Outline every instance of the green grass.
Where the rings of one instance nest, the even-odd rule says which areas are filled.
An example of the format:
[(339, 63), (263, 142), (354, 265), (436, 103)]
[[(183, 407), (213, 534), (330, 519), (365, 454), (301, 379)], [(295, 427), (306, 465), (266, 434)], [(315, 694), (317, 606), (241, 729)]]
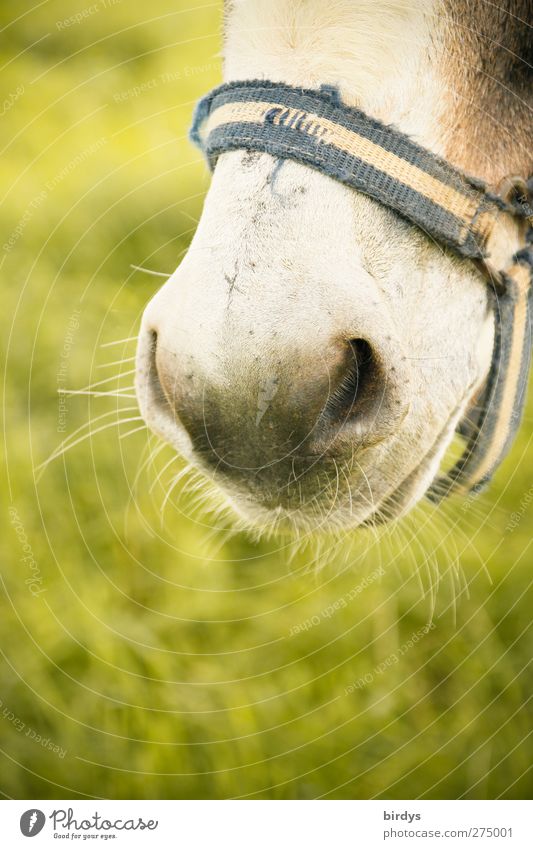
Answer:
[[(101, 348), (110, 341), (135, 336), (142, 309), (161, 281), (130, 269), (131, 263), (171, 273), (189, 242), (208, 181), (207, 171), (185, 137), (194, 100), (220, 79), (220, 4), (187, 12), (188, 3), (114, 4), (65, 29), (60, 23), (84, 6), (55, 0), (34, 9), (11, 26), (2, 42), (4, 108), (0, 165), (3, 245), (21, 224), (12, 246), (0, 250), (3, 301), (1, 342), (6, 364), (4, 531), (1, 538), (0, 700), (0, 792), (9, 797), (313, 798), (526, 797), (531, 794), (530, 698), (531, 526), (531, 404), (519, 440), (488, 494), (470, 502), (454, 501), (439, 511), (423, 506), (401, 527), (376, 542), (370, 534), (298, 549), (277, 541), (260, 542), (212, 528), (213, 518), (196, 506), (194, 492), (177, 492), (160, 511), (175, 466), (162, 471), (172, 454), (166, 447), (132, 487), (137, 469), (155, 443), (142, 430), (120, 439), (140, 423), (112, 424), (118, 418), (136, 417), (133, 400), (69, 398), (65, 433), (58, 432), (58, 383), (76, 388), (133, 366), (101, 366), (133, 355), (134, 343)], [(67, 437), (92, 419), (111, 425), (51, 464), (37, 482), (35, 468)], [(41, 593), (33, 596), (26, 581), (32, 574), (24, 555), (34, 557)], [(21, 14), (19, 3), (2, 4), (2, 26)], [(73, 314), (77, 320), (67, 357), (63, 349)], [(399, 652), (432, 619), (435, 627)], [(132, 385), (128, 375), (108, 387)], [(14, 521), (30, 550), (21, 548)]]

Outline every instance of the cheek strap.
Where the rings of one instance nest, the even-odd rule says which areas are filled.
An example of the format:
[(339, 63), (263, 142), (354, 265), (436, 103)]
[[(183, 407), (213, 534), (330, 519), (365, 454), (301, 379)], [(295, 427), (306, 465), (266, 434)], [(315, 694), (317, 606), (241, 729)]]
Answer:
[(521, 422), (526, 399), (532, 347), (532, 315), (533, 305), (531, 271), (533, 264), (533, 250), (529, 249), (516, 255), (516, 261), (505, 273), (505, 289), (500, 293), (494, 295), (495, 337), (491, 367), (481, 400), (460, 425), (459, 431), (466, 441), (466, 447), (460, 459), (447, 474), (435, 480), (428, 492), (428, 498), (438, 502), (453, 492), (479, 492), (486, 486), (511, 447)]
[[(197, 106), (190, 139), (202, 149), (212, 170), (221, 153), (241, 149), (268, 153), (277, 158), (298, 161), (382, 203), (422, 230), (429, 237), (462, 258), (474, 261), (482, 270), (493, 295), (496, 331), (492, 363), (482, 399), (458, 429), (467, 442), (464, 454), (452, 470), (434, 482), (427, 495), (436, 501), (454, 491), (477, 490), (486, 484), (510, 448), (520, 422), (525, 399), (531, 355), (531, 324), (533, 263), (531, 185), (512, 203), (490, 192), (484, 183), (462, 172), (418, 144), (400, 131), (342, 103), (338, 91), (329, 85), (313, 91), (263, 80), (226, 83), (205, 96)], [(521, 248), (515, 255), (496, 259), (490, 255), (489, 244), (508, 245), (510, 231)], [(525, 236), (527, 221), (530, 225), (529, 238)]]

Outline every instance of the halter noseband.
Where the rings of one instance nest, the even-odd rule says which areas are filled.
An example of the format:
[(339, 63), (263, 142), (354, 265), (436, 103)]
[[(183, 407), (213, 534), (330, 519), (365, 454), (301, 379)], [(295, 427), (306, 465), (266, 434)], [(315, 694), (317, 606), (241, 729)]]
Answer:
[[(493, 293), (496, 331), (490, 372), (483, 393), (468, 419), (460, 423), (459, 430), (466, 440), (466, 449), (454, 468), (434, 482), (428, 493), (436, 501), (454, 491), (478, 491), (490, 478), (507, 453), (519, 427), (525, 401), (531, 353), (531, 326), (533, 259), (531, 187), (523, 183), (514, 202), (489, 192), (484, 183), (459, 171), (400, 132), (341, 102), (337, 89), (325, 86), (318, 90), (308, 90), (261, 80), (228, 83), (216, 88), (198, 103), (190, 137), (204, 152), (213, 170), (220, 153), (240, 149), (258, 151), (303, 163), (363, 193), (389, 207), (461, 257), (474, 261), (485, 275)], [(513, 255), (509, 245), (510, 234), (521, 248)]]

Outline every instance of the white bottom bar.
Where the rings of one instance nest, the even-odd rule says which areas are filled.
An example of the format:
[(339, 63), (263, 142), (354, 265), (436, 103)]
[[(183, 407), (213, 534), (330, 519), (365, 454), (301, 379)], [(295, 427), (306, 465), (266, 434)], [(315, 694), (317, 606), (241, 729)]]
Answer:
[[(1, 845), (7, 847), (29, 846), (42, 847), (68, 845), (187, 847), (198, 849), (266, 849), (344, 847), (406, 847), (412, 849), (429, 847), (508, 847), (512, 849), (530, 849), (533, 845), (529, 802), (516, 801), (214, 801), (44, 801), (4, 801), (0, 803)], [(29, 843), (33, 836), (36, 844)]]

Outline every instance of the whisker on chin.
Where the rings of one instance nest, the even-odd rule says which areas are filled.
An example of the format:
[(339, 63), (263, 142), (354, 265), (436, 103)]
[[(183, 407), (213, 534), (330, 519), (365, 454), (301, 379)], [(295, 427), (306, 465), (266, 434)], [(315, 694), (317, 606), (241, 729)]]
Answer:
[(183, 477), (192, 471), (195, 471), (191, 465), (186, 465), (173, 479), (167, 491), (163, 501), (160, 508), (161, 520), (163, 524), (164, 516), (164, 511), (172, 493), (179, 482)]
[(139, 461), (131, 488), (133, 496), (140, 478), (145, 469), (152, 463), (154, 463), (156, 459), (164, 449), (169, 447), (167, 443), (160, 441), (153, 447), (148, 447), (148, 458), (143, 462), (144, 451)]
[[(350, 533), (342, 518), (333, 515), (339, 507), (342, 494), (345, 493), (346, 512), (353, 517), (354, 511), (354, 492), (346, 466), (334, 460), (329, 474), (319, 487), (319, 492), (306, 501), (303, 496), (301, 482), (291, 469), (287, 486), (293, 485), (295, 477), (299, 495), (299, 511), (305, 507), (307, 515), (298, 512), (282, 511), (264, 521), (236, 517), (228, 500), (223, 502), (220, 490), (213, 487), (211, 480), (189, 464), (173, 476), (165, 492), (160, 511), (162, 525), (169, 504), (181, 481), (180, 497), (188, 496), (187, 509), (194, 518), (206, 516), (211, 521), (231, 521), (231, 528), (225, 529), (217, 550), (223, 547), (226, 541), (237, 533), (244, 532), (254, 540), (269, 540), (290, 529), (291, 539), (289, 562), (293, 560), (297, 552), (312, 545), (314, 549), (312, 565), (317, 569), (331, 560), (332, 552), (338, 552)], [(428, 602), (428, 622), (434, 621), (442, 585), (449, 580), (450, 600), (446, 607), (457, 622), (457, 606), (461, 598), (468, 594), (468, 584), (460, 568), (460, 553), (445, 551), (447, 538), (454, 528), (448, 526), (445, 534), (439, 534), (437, 547), (425, 538), (425, 533), (438, 530), (433, 509), (417, 507), (407, 517), (403, 516), (397, 519), (383, 513), (377, 505), (368, 475), (353, 455), (351, 466), (358, 470), (362, 483), (360, 490), (366, 487), (369, 494), (359, 490), (356, 495), (372, 509), (372, 517), (367, 526), (370, 533), (366, 540), (365, 552), (375, 547), (382, 562), (383, 540), (399, 538), (402, 547), (393, 562), (406, 553), (412, 562), (412, 576), (418, 583), (421, 598)], [(158, 472), (150, 487), (150, 493), (158, 486), (168, 470), (180, 458), (174, 454)], [(393, 494), (388, 499), (392, 511), (404, 501)], [(221, 531), (217, 528), (210, 530), (209, 539)], [(443, 568), (440, 554), (445, 554), (447, 563)], [(377, 526), (377, 520), (382, 520), (385, 524)], [(341, 474), (346, 484), (341, 487)], [(179, 510), (179, 498), (174, 506)], [(327, 536), (320, 535), (323, 529)]]
[(160, 480), (163, 475), (169, 467), (179, 459), (177, 454), (174, 454), (170, 459), (157, 474), (154, 480), (149, 488), (149, 492), (152, 493), (154, 489)]
[[(141, 453), (136, 469), (134, 479), (129, 489), (129, 498), (124, 513), (124, 536), (127, 537), (128, 533), (128, 529), (129, 511), (133, 505), (137, 508), (143, 524), (150, 536), (154, 536), (153, 532), (140, 511), (136, 500), (137, 490), (137, 486), (142, 473), (150, 464), (150, 462), (155, 462), (156, 457), (167, 447), (167, 443), (157, 440), (155, 445), (151, 444), (152, 440), (156, 439), (155, 435), (149, 434), (147, 444)], [(149, 454), (145, 460), (144, 457), (147, 452)]]

